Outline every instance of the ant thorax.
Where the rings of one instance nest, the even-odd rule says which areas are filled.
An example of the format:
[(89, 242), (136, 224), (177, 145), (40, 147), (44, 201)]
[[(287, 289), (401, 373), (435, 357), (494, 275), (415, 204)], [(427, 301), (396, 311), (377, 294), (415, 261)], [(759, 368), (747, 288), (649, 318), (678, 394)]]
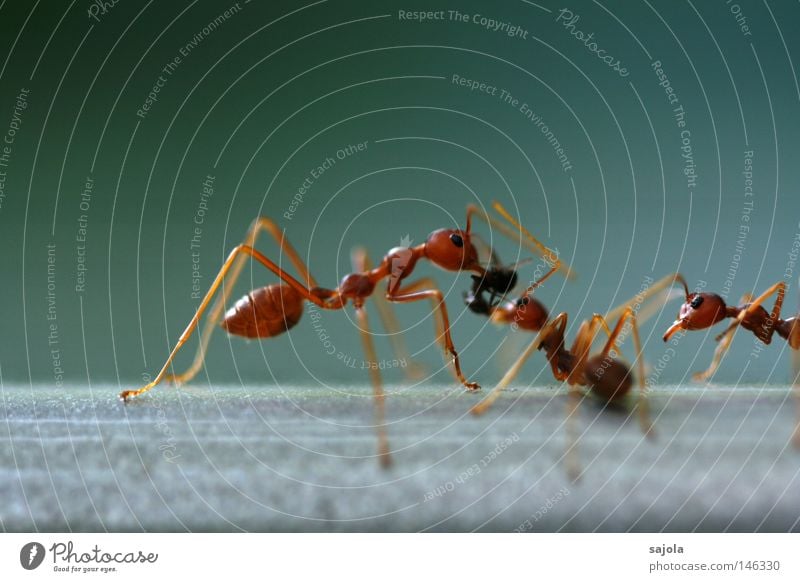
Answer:
[(416, 265), (418, 258), (418, 253), (408, 246), (399, 246), (391, 249), (386, 255), (383, 260), (384, 265), (388, 266), (388, 292), (391, 294), (398, 291), (401, 281), (410, 275)]

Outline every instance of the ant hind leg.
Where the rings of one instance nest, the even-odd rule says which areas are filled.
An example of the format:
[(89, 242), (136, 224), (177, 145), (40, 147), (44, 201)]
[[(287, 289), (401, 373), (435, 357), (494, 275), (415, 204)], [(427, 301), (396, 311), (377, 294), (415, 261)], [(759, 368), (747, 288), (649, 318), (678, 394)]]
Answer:
[(196, 329), (200, 319), (206, 310), (214, 295), (237, 260), (243, 255), (248, 255), (266, 267), (291, 287), (304, 299), (312, 302), (321, 307), (334, 308), (341, 308), (342, 305), (324, 301), (316, 291), (312, 291), (283, 270), (275, 263), (258, 251), (247, 245), (238, 245), (229, 255), (213, 282), (187, 327), (181, 335), (156, 378), (143, 387), (135, 390), (126, 390), (120, 393), (120, 398), (125, 402), (150, 390), (164, 380), (174, 358)]
[(375, 425), (377, 430), (379, 463), (384, 467), (391, 465), (391, 459), (389, 449), (385, 416), (385, 396), (379, 367), (371, 333), (369, 328), (366, 310), (362, 306), (356, 308), (356, 312), (364, 351), (368, 366), (373, 388)]
[[(179, 374), (167, 374), (163, 380), (171, 382), (175, 385), (180, 385), (191, 381), (203, 367), (205, 355), (213, 333), (218, 327), (226, 304), (243, 270), (247, 257), (241, 254), (235, 261), (231, 268), (220, 294), (211, 308), (202, 330), (199, 344), (192, 364), (183, 372)], [(307, 267), (297, 252), (274, 221), (267, 217), (258, 217), (251, 225), (241, 244), (255, 248), (255, 244), (261, 232), (266, 231), (273, 237), (278, 244), (281, 252), (285, 252), (300, 276), (302, 281), (309, 289), (317, 286), (316, 282), (309, 272)]]

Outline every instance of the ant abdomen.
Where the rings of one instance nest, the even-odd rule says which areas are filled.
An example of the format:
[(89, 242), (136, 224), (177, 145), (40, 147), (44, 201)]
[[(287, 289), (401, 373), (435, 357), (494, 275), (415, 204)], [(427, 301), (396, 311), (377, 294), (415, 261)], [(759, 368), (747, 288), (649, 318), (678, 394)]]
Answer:
[(780, 336), (787, 340), (791, 348), (796, 350), (800, 349), (800, 320), (796, 317), (792, 317), (785, 320), (779, 320), (776, 325), (776, 329)]
[(633, 383), (632, 373), (626, 365), (619, 361), (610, 357), (599, 354), (588, 359), (585, 364), (584, 375), (587, 382), (591, 387), (592, 392), (599, 397), (609, 402), (619, 400), (629, 392)]
[(251, 338), (266, 338), (276, 336), (288, 330), (297, 324), (302, 315), (304, 298), (289, 285), (273, 284), (252, 291), (240, 299), (225, 313), (221, 325), (229, 334)]

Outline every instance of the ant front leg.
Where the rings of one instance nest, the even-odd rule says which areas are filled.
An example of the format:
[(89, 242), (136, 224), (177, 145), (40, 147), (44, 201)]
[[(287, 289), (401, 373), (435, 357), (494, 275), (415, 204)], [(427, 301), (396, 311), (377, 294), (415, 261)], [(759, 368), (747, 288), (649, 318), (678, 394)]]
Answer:
[(220, 270), (189, 324), (179, 339), (156, 378), (142, 388), (135, 390), (124, 390), (119, 397), (125, 402), (148, 391), (160, 383), (166, 376), (173, 359), (195, 330), (201, 317), (207, 308), (217, 290), (221, 285), (226, 275), (230, 270), (239, 256), (248, 255), (262, 264), (279, 277), (305, 299), (310, 301), (323, 308), (334, 308), (343, 306), (324, 301), (316, 292), (312, 292), (301, 283), (283, 271), (279, 266), (259, 252), (248, 245), (240, 245), (232, 251)]
[[(406, 377), (410, 381), (418, 381), (426, 375), (425, 368), (419, 362), (412, 360), (400, 329), (400, 325), (393, 307), (380, 293), (374, 297), (374, 303), (383, 327), (387, 334), (393, 350), (398, 361), (407, 365), (403, 366)], [(352, 251), (352, 262), (355, 272), (366, 272), (372, 269), (372, 264), (365, 249), (358, 247)]]
[(638, 325), (637, 316), (632, 307), (628, 307), (619, 319), (615, 328), (611, 334), (607, 343), (602, 353), (603, 357), (608, 357), (611, 349), (617, 350), (615, 343), (624, 328), (625, 322), (629, 319), (631, 323), (634, 341), (634, 347), (636, 352), (635, 361), (637, 368), (637, 377), (639, 388), (637, 402), (637, 407), (639, 414), (639, 420), (641, 429), (644, 435), (649, 437), (654, 435), (653, 424), (650, 416), (646, 385), (645, 372), (645, 365), (642, 351), (642, 347)]
[[(607, 313), (604, 318), (608, 321), (612, 321), (620, 317), (627, 308), (636, 306), (636, 316), (639, 323), (645, 322), (656, 313), (659, 308), (663, 308), (672, 299), (689, 296), (688, 284), (680, 273), (672, 273), (653, 283), (646, 289)], [(681, 284), (682, 290), (673, 289), (674, 284)]]
[[(191, 381), (202, 368), (206, 351), (214, 331), (218, 328), (226, 304), (232, 291), (242, 272), (247, 256), (242, 253), (234, 262), (224, 283), (220, 294), (211, 308), (201, 333), (200, 342), (193, 361), (189, 368), (180, 374), (167, 374), (164, 379), (178, 385)], [(301, 280), (310, 288), (317, 287), (316, 282), (298, 253), (290, 243), (283, 232), (274, 221), (267, 217), (258, 217), (251, 225), (241, 244), (254, 248), (259, 235), (263, 231), (267, 231), (278, 244), (281, 252), (285, 252), (300, 276)]]
[(736, 329), (751, 316), (758, 313), (762, 303), (772, 295), (778, 293), (771, 313), (763, 324), (751, 329), (756, 337), (765, 344), (769, 344), (776, 329), (775, 325), (779, 321), (785, 292), (785, 283), (778, 282), (753, 301), (751, 294), (744, 295), (741, 300), (742, 305), (748, 305), (742, 309), (727, 328), (715, 338), (719, 344), (716, 349), (711, 363), (705, 371), (693, 374), (693, 379), (697, 381), (708, 381), (716, 371), (730, 346)]
[(394, 294), (390, 292), (385, 295), (387, 300), (393, 302), (412, 302), (429, 299), (433, 301), (440, 317), (443, 333), (443, 337), (446, 351), (452, 358), (452, 362), (454, 370), (459, 380), (468, 390), (473, 391), (480, 389), (480, 387), (477, 383), (468, 381), (464, 376), (461, 370), (459, 357), (451, 338), (449, 318), (443, 295), (438, 289), (429, 289), (410, 293), (401, 291), (395, 292), (400, 294)]
[[(693, 380), (700, 382), (706, 382), (710, 380), (717, 370), (725, 355), (729, 349), (736, 331), (741, 322), (738, 316), (723, 332), (716, 336), (715, 340), (718, 344), (715, 350), (712, 360), (707, 369), (702, 372), (697, 372), (692, 375)], [(753, 302), (753, 296), (749, 293), (742, 296), (739, 303), (744, 304)]]
[[(551, 336), (555, 337), (557, 341), (563, 341), (564, 333), (568, 318), (567, 313), (560, 313), (557, 317), (547, 323), (544, 327), (530, 343), (490, 393), (480, 402), (471, 409), (472, 414), (479, 415), (487, 411), (505, 389), (516, 377), (529, 357), (539, 349), (545, 339)], [(554, 357), (550, 362), (557, 380), (562, 381), (567, 377), (558, 368), (557, 362)]]
[(496, 229), (509, 239), (517, 243), (525, 245), (528, 249), (543, 257), (548, 264), (559, 270), (563, 270), (566, 277), (571, 280), (575, 276), (570, 267), (562, 263), (558, 257), (557, 253), (547, 247), (522, 226), (499, 202), (495, 201), (492, 205), (494, 209), (508, 224), (501, 222), (473, 204), (467, 205), (467, 233), (471, 228), (471, 220), (474, 215), (491, 227)]
[[(616, 336), (613, 337), (604, 317), (599, 314), (594, 314), (591, 318), (582, 322), (570, 351), (576, 359), (576, 363), (568, 375), (567, 380), (570, 384), (578, 384), (581, 377), (593, 343), (596, 338), (598, 323), (606, 333), (609, 338), (608, 346), (617, 352), (616, 340)], [(608, 353), (604, 351), (604, 357)]]

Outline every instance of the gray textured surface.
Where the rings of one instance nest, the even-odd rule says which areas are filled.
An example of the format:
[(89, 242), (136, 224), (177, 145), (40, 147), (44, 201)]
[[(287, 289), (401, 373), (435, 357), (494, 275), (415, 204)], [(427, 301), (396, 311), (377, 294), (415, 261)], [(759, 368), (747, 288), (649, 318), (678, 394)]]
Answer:
[[(0, 516), (4, 530), (266, 530), (291, 531), (390, 530), (513, 530), (528, 520), (532, 531), (684, 531), (783, 531), (800, 529), (800, 454), (788, 445), (794, 421), (794, 402), (788, 389), (781, 387), (759, 389), (660, 389), (651, 397), (658, 430), (655, 441), (644, 440), (636, 422), (624, 411), (603, 411), (597, 402), (584, 401), (580, 417), (580, 457), (585, 473), (578, 483), (569, 482), (564, 468), (566, 395), (552, 386), (508, 392), (486, 416), (475, 419), (466, 413), (476, 397), (451, 388), (395, 389), (388, 401), (395, 466), (385, 472), (375, 461), (368, 388), (334, 390), (303, 388), (160, 389), (124, 408), (116, 399), (117, 387), (53, 390), (3, 387), (4, 412), (0, 419)], [(484, 459), (507, 438), (496, 457)]]

